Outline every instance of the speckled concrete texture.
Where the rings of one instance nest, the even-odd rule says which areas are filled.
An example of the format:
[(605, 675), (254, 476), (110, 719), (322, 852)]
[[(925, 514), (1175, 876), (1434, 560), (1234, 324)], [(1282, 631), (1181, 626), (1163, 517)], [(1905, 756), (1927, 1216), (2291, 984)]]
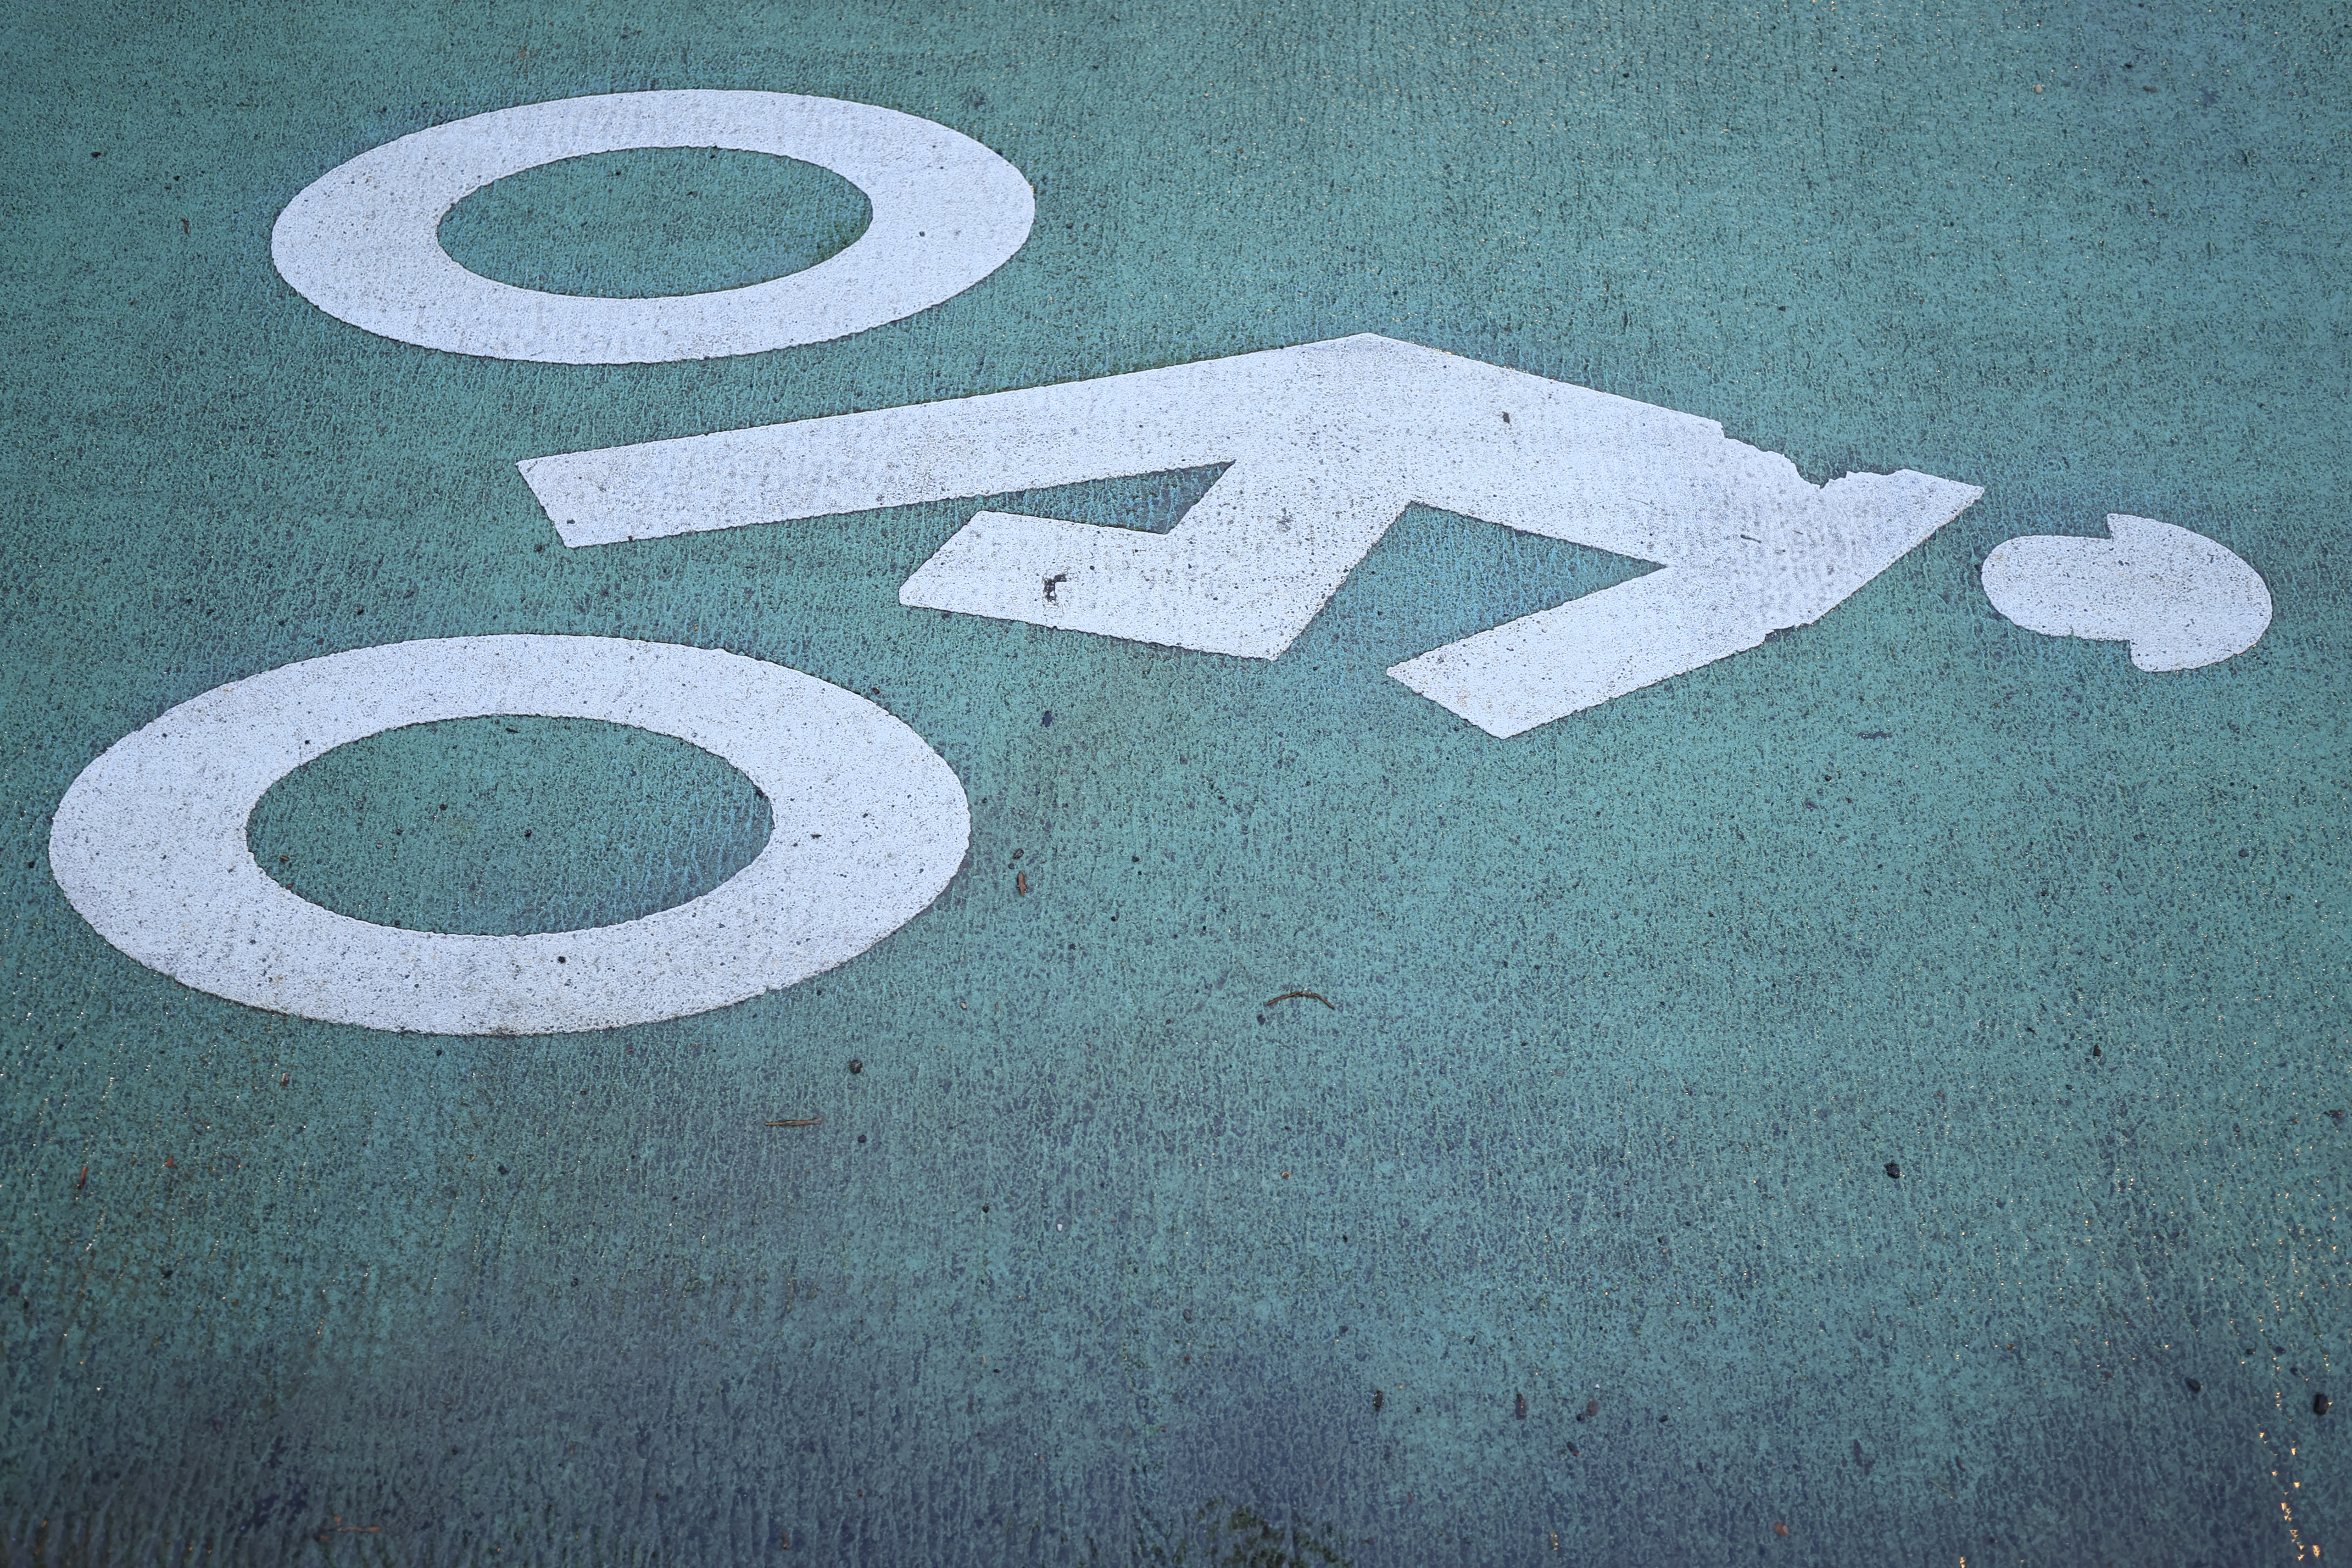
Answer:
[[(2347, 12), (2336, 4), (1134, 5), (110, 5), (17, 7), (0, 39), (5, 546), (0, 557), (5, 1041), (0, 1056), (0, 1561), (15, 1563), (2286, 1564), (2352, 1552), (2345, 1393), (2347, 762)], [(265, 1014), (182, 988), (106, 946), (49, 879), (48, 818), (79, 770), (123, 735), (215, 685), (343, 648), (495, 632), (643, 637), (771, 659), (870, 696), (943, 755), (971, 799), (971, 855), (939, 904), (833, 974), (718, 1013), (593, 1035), (500, 1040), (386, 1034)], [(1643, 570), (1622, 559), (1415, 508), (1278, 662), (1246, 662), (901, 607), (898, 586), (981, 507), (1166, 528), (1213, 472), (567, 551), (513, 466), (530, 456), (1132, 371), (1369, 330), (1705, 416), (1822, 480), (1906, 467), (1986, 487), (1985, 498), (1814, 626), (1528, 734), (1496, 741), (1382, 674), (1391, 664)], [(467, 360), (371, 337), (312, 308), (270, 268), (269, 225), (297, 190), (369, 146), (467, 113), (652, 87), (752, 88), (853, 99), (935, 119), (1004, 154), (1037, 192), (1034, 234), (996, 275), (934, 309), (848, 340), (733, 360), (604, 368)], [(298, 892), (363, 918), (492, 934), (632, 919), (708, 889), (758, 852), (768, 815), (741, 777), (683, 744), (585, 722), (471, 720), (383, 735), (283, 779), (255, 814), (253, 845)], [(462, 262), (510, 282), (612, 294), (734, 287), (840, 251), (866, 220), (845, 183), (752, 154), (622, 152), (516, 176), (459, 205), (442, 235)], [(2251, 653), (2180, 674), (2002, 621), (1977, 576), (2005, 538), (2103, 535), (2111, 512), (2194, 528), (2263, 574), (2276, 619)]]

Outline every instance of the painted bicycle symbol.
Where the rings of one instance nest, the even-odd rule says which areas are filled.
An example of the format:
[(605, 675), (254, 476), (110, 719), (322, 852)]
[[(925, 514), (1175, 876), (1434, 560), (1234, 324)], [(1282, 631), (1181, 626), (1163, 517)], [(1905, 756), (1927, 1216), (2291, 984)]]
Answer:
[[(969, 802), (951, 768), (912, 729), (867, 698), (786, 667), (712, 649), (604, 638), (507, 634), (382, 644), (284, 666), (185, 701), (108, 749), (72, 783), (54, 816), (50, 863), (68, 899), (110, 945), (194, 988), (267, 1009), (386, 1030), (514, 1034), (595, 1030), (692, 1015), (789, 986), (849, 960), (912, 919), (949, 884), (969, 843)], [(1418, 655), (1388, 674), (1496, 737), (1515, 736), (1815, 622), (1974, 502), (1979, 487), (1906, 470), (1808, 485), (1786, 458), (1727, 438), (1716, 422), (1368, 334), (1142, 372), (526, 461), (520, 469), (570, 548), (1216, 465), (1223, 473), (1169, 533), (981, 511), (906, 580), (901, 603), (1243, 657), (1278, 658), (1411, 503), (1652, 561), (1661, 570)], [(1022, 173), (990, 148), (935, 122), (869, 105), (764, 91), (655, 91), (573, 99), (486, 113), (398, 139), (343, 163), (296, 195), (276, 223), (271, 253), (284, 279), (322, 310), (373, 333), (437, 350), (560, 364), (626, 364), (748, 354), (847, 336), (926, 310), (984, 279), (1026, 242), (1035, 199)], [(524, 936), (445, 935), (373, 925), (310, 904), (267, 875), (247, 843), (247, 820), (271, 784), (334, 747), (411, 724), (505, 715), (598, 719), (684, 738), (740, 768), (771, 800), (772, 836), (750, 866), (696, 900), (614, 926)], [(436, 239), (448, 209), (493, 181), (563, 158), (682, 146), (766, 152), (830, 168), (867, 194), (872, 223), (850, 247), (804, 271), (741, 288), (644, 300), (561, 296), (497, 283), (457, 266)], [(2188, 669), (2252, 647), (2272, 612), (2261, 576), (2217, 543), (2162, 523), (2116, 517), (2111, 539), (2011, 539), (1984, 563), (1985, 589), (2001, 612), (2036, 632), (2130, 640), (2141, 668)]]

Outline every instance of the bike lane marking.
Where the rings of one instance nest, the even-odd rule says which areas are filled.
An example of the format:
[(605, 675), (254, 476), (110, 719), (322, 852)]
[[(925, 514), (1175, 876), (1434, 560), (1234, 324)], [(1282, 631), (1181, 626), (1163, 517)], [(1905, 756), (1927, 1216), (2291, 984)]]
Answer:
[(1418, 502), (1514, 529), (1606, 549), (1666, 569), (1423, 653), (1387, 673), (1496, 737), (1511, 736), (1762, 643), (1770, 633), (1815, 622), (1978, 499), (1980, 487), (1905, 470), (1809, 485), (1787, 458), (1727, 437), (1717, 422), (1368, 333), (1333, 340), (1129, 374), (526, 461), (519, 466), (567, 545), (608, 543), (1216, 464), (1231, 465), (1168, 534), (993, 512), (978, 513), (904, 583), (901, 603), (1237, 656), (1275, 659), (1291, 644), (1408, 505)]
[[(870, 105), (796, 94), (725, 89), (607, 94), (549, 101), (477, 115), (404, 136), (351, 159), (304, 188), (283, 210), (272, 232), (272, 258), (286, 282), (328, 314), (373, 333), (423, 348), (509, 360), (573, 364), (641, 363), (740, 355), (845, 337), (923, 311), (982, 280), (1022, 247), (1034, 223), (1034, 194), (1018, 169), (982, 143), (928, 120)], [(565, 296), (504, 284), (460, 267), (438, 243), (437, 226), (455, 204), (496, 180), (548, 163), (606, 152), (704, 146), (768, 153), (821, 165), (856, 184), (871, 202), (871, 225), (850, 246), (810, 268), (744, 287), (648, 299)]]
[[(792, 984), (856, 955), (920, 911), (960, 864), (969, 820), (961, 783), (919, 735), (865, 699), (790, 669), (707, 650), (595, 638), (464, 637), (358, 650), (215, 688), (119, 743), (78, 778), (58, 811), (51, 857), (69, 899), (113, 946), (192, 986), (271, 1009), (384, 1029), (496, 1033), (596, 1029), (694, 1014)], [(1808, 484), (1787, 458), (1728, 438), (1716, 422), (1370, 333), (1116, 376), (528, 460), (519, 466), (567, 546), (616, 542), (1220, 464), (1226, 470), (1168, 534), (982, 510), (904, 582), (900, 603), (1262, 660), (1281, 655), (1410, 503), (1654, 562), (1664, 570), (1470, 635), (1389, 667), (1388, 674), (1496, 737), (1508, 737), (1747, 649), (1819, 619), (1979, 497), (1980, 487), (1906, 470)], [(926, 308), (992, 271), (1025, 239), (1034, 204), (1020, 172), (990, 150), (929, 121), (844, 100), (716, 90), (601, 95), (483, 114), (384, 144), (311, 183), (282, 212), (274, 235), (280, 271), (318, 305), (366, 330), (446, 350), (579, 363), (706, 357), (843, 334)], [(600, 718), (679, 736), (733, 761), (782, 808), (816, 729), (848, 727), (891, 754), (831, 779), (828, 805), (876, 804), (831, 842), (795, 817), (750, 866), (702, 899), (615, 926), (520, 937), (418, 933), (352, 920), (302, 900), (260, 872), (244, 836), (252, 808), (271, 784), (333, 746), (407, 725), (498, 713)], [(706, 143), (805, 158), (854, 178), (875, 199), (875, 227), (831, 262), (751, 288), (650, 300), (563, 298), (481, 279), (440, 251), (434, 227), (457, 199), (505, 173), (590, 152)], [(2131, 640), (2141, 669), (2189, 669), (2251, 647), (2271, 613), (2261, 576), (2222, 548), (2168, 525), (2117, 517), (2115, 540), (2012, 539), (1984, 564), (1983, 587), (2004, 615), (2035, 632)], [(908, 248), (905, 230), (939, 213), (973, 213), (978, 249)], [(698, 684), (733, 694), (724, 716), (702, 707)]]
[[(655, 1021), (709, 1010), (796, 983), (856, 956), (923, 910), (960, 868), (970, 832), (967, 797), (951, 769), (911, 728), (869, 700), (795, 670), (719, 651), (605, 638), (502, 634), (385, 644), (310, 660), (216, 688), (173, 708), (110, 748), (78, 777), (58, 807), (50, 836), (50, 865), (68, 901), (112, 946), (193, 988), (268, 1010), (382, 1030), (471, 1035), (564, 1032)], [(246, 837), (251, 810), (274, 782), (336, 747), (412, 724), (505, 715), (595, 719), (676, 737), (712, 752), (742, 771), (771, 802), (772, 838), (751, 864), (703, 896), (634, 921), (582, 930), (503, 936), (418, 932), (352, 919), (300, 898), (261, 870)]]
[(2248, 562), (2215, 540), (2156, 519), (2111, 513), (2108, 539), (2032, 535), (2007, 540), (1990, 552), (1980, 569), (1980, 583), (1996, 611), (2016, 624), (2042, 634), (2129, 643), (2134, 666), (2149, 673), (2183, 672), (2224, 661), (2254, 646), (2269, 627), (2274, 609), (2266, 581)]

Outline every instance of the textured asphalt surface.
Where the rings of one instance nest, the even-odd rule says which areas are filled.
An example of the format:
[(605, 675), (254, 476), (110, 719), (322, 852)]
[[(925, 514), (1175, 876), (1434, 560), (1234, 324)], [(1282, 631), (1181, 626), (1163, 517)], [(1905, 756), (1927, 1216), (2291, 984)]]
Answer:
[[(2342, 6), (2033, 5), (588, 5), (19, 6), (0, 39), (5, 531), (0, 567), (5, 1047), (0, 1052), (0, 1562), (34, 1563), (2291, 1563), (2352, 1551), (2346, 1382), (2347, 978), (2347, 17)], [(489, 631), (635, 636), (750, 653), (871, 695), (948, 758), (971, 798), (971, 855), (939, 905), (832, 975), (718, 1013), (590, 1035), (494, 1040), (387, 1034), (258, 1012), (182, 987), (106, 946), (50, 880), (48, 814), (90, 758), (178, 701), (305, 656)], [(1132, 371), (1370, 330), (1706, 416), (1821, 479), (1906, 467), (1987, 486), (1984, 499), (1816, 626), (1505, 742), (1385, 678), (1392, 663), (1643, 569), (1423, 508), (1408, 514), (1283, 659), (1252, 663), (900, 607), (897, 588), (973, 511), (966, 502), (568, 552), (512, 466), (522, 457)], [(1037, 192), (1034, 235), (997, 275), (938, 308), (842, 341), (706, 363), (577, 368), (452, 357), (370, 336), (313, 309), (271, 269), (269, 225), (297, 190), (370, 146), (468, 113), (586, 93), (698, 85), (830, 95), (935, 118), (1004, 154)], [(592, 722), (475, 719), (361, 741), (285, 779), (254, 814), (253, 849), (295, 891), (352, 915), (451, 932), (553, 931), (639, 916), (717, 885), (766, 839), (767, 803), (708, 753)], [(865, 200), (832, 174), (746, 153), (621, 152), (520, 174), (459, 205), (441, 235), (466, 266), (526, 286), (619, 295), (726, 287), (803, 267), (856, 237)], [(2179, 675), (2000, 620), (1977, 586), (1985, 554), (2017, 534), (2097, 535), (2110, 511), (2162, 518), (2221, 540), (2266, 577), (2277, 619), (2252, 653)], [(1165, 528), (1212, 476), (1194, 472), (989, 500), (996, 508)]]

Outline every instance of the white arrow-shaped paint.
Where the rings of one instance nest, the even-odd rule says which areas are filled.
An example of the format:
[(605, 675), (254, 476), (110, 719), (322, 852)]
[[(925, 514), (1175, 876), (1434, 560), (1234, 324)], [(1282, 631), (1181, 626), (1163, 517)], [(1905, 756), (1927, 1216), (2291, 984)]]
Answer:
[(1227, 469), (1168, 534), (993, 512), (980, 512), (905, 583), (901, 602), (1227, 654), (1272, 659), (1286, 649), (1400, 513), (1412, 502), (1657, 563), (1663, 570), (1435, 650), (1389, 674), (1494, 735), (1509, 736), (1762, 643), (1770, 632), (1814, 622), (1976, 499), (1979, 488), (1907, 471), (1808, 485), (1786, 458), (1727, 438), (1715, 422), (1401, 342), (1366, 335), (1132, 374), (528, 461), (520, 466), (568, 545), (598, 544), (1223, 464)]
[(2110, 514), (2108, 539), (2038, 535), (2010, 539), (1991, 550), (1981, 570), (1983, 590), (2002, 616), (2037, 633), (2129, 643), (2132, 663), (2145, 672), (2183, 671), (2221, 662), (2253, 646), (2270, 624), (2273, 605), (2265, 581), (2253, 568), (2224, 546), (2186, 528), (2150, 518)]

